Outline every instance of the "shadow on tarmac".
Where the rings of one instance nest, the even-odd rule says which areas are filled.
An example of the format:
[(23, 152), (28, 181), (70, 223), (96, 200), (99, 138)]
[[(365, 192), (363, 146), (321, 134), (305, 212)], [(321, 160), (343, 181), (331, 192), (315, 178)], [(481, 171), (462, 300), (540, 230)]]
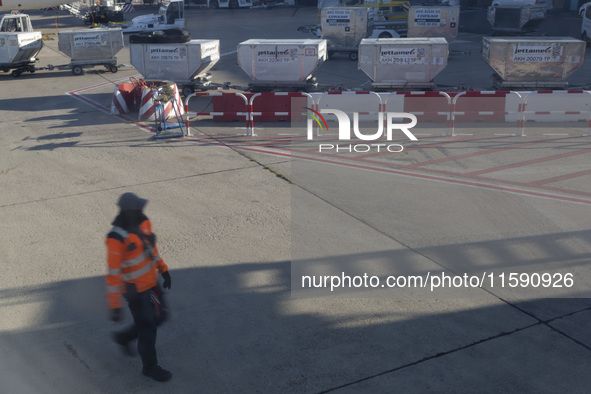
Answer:
[[(454, 301), (419, 299), (414, 300), (386, 299), (355, 300), (340, 298), (290, 299), (290, 263), (286, 261), (241, 263), (222, 266), (171, 270), (174, 285), (167, 295), (172, 317), (159, 331), (158, 348), (161, 364), (175, 373), (173, 380), (164, 386), (141, 376), (139, 357), (124, 357), (109, 338), (110, 331), (124, 327), (107, 321), (104, 277), (94, 277), (35, 286), (0, 290), (0, 306), (4, 329), (0, 334), (0, 367), (6, 392), (172, 392), (344, 392), (392, 392), (386, 388), (398, 387), (401, 392), (497, 392), (520, 388), (520, 392), (583, 392), (591, 383), (589, 351), (591, 347), (584, 325), (574, 326), (564, 319), (578, 318), (588, 322), (591, 303), (590, 299), (541, 299), (529, 302), (499, 302), (485, 306), (445, 311)], [(478, 247), (500, 252), (515, 242), (531, 242), (544, 250), (564, 239), (585, 237), (583, 231), (475, 244), (466, 244), (423, 250), (426, 255), (441, 249), (449, 254)], [(406, 256), (385, 250), (377, 256), (393, 261), (403, 260)], [(570, 255), (564, 250), (566, 261), (588, 261), (590, 255)], [(19, 321), (28, 320), (28, 326), (9, 328), (16, 313)], [(353, 255), (352, 260), (376, 259), (376, 253)], [(552, 262), (554, 251), (546, 257)]]

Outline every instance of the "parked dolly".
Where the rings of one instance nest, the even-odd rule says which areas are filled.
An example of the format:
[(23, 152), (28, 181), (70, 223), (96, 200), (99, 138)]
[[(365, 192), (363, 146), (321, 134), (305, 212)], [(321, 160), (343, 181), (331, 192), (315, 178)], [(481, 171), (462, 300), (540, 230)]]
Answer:
[(70, 64), (62, 67), (70, 67), (74, 75), (82, 75), (85, 67), (103, 66), (109, 71), (115, 74), (120, 66), (115, 56), (124, 46), (122, 28), (98, 28), (94, 29), (74, 30), (58, 32), (58, 50), (71, 58)]
[(0, 22), (0, 70), (7, 72), (12, 70), (12, 77), (19, 77), (23, 72), (27, 72), (34, 73), (37, 69), (33, 64), (38, 60), (36, 57), (43, 47), (42, 36), (41, 32), (37, 32), (33, 31), (29, 15), (14, 12), (3, 16)]

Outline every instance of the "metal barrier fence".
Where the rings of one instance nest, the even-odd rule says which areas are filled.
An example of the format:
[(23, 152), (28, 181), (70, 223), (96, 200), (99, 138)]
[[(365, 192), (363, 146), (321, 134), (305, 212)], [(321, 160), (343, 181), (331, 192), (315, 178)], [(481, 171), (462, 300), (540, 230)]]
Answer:
[(254, 135), (254, 116), (289, 116), (296, 115), (289, 111), (257, 111), (259, 112), (254, 111), (254, 102), (256, 98), (263, 97), (288, 97), (292, 98), (301, 97), (301, 98), (306, 97), (312, 101), (312, 105), (314, 108), (314, 100), (312, 96), (308, 93), (304, 92), (259, 92), (261, 93), (256, 93), (250, 98), (249, 105), (251, 110), (250, 119), (250, 130), (252, 131), (252, 135)]
[(449, 94), (439, 91), (411, 91), (405, 92), (399, 91), (401, 92), (394, 92), (386, 96), (383, 107), (383, 111), (387, 113), (387, 105), (390, 98), (395, 96), (414, 97), (437, 98), (445, 98), (446, 100), (444, 107), (446, 111), (431, 111), (427, 110), (419, 111), (414, 110), (410, 111), (404, 111), (414, 115), (423, 116), (433, 115), (440, 116), (446, 116), (446, 126), (445, 135), (453, 135), (453, 129), (450, 133), (451, 117), (450, 113), (451, 111), (451, 98)]
[[(521, 123), (521, 131), (520, 136), (525, 136), (525, 125), (527, 114), (542, 115), (555, 115), (564, 116), (585, 115), (587, 119), (587, 136), (591, 136), (591, 91), (577, 90), (570, 90), (568, 91), (534, 91), (529, 93), (524, 96), (521, 106), (521, 112), (522, 116)], [(531, 97), (549, 96), (551, 97), (555, 96), (560, 97), (576, 95), (577, 94), (585, 96), (589, 100), (583, 101), (577, 100), (579, 104), (584, 104), (585, 110), (559, 110), (551, 109), (531, 111), (526, 109)], [(553, 105), (557, 102), (553, 99), (552, 103)]]
[[(246, 135), (252, 135), (251, 122), (251, 116), (252, 110), (248, 99), (244, 94), (236, 92), (200, 92), (198, 93), (193, 93), (187, 96), (185, 100), (186, 126), (188, 136), (191, 136), (189, 116), (192, 115), (196, 117), (201, 116), (221, 116), (226, 115), (245, 116), (246, 128)], [(235, 112), (237, 111), (229, 112), (197, 112), (189, 113), (189, 102), (191, 98), (198, 96), (222, 96), (224, 95), (233, 95), (242, 98), (245, 104), (245, 112)]]
[[(508, 91), (465, 91), (457, 94), (453, 99), (451, 105), (452, 105), (452, 109), (450, 113), (451, 121), (451, 136), (455, 136), (455, 121), (457, 115), (468, 115), (491, 116), (501, 115), (504, 116), (512, 114), (518, 114), (522, 108), (519, 104), (516, 111), (506, 111), (505, 106), (503, 106), (503, 110), (481, 111), (471, 110), (473, 111), (457, 111), (458, 101), (461, 98), (468, 98), (472, 100), (471, 104), (475, 104), (472, 102), (479, 99), (502, 98), (506, 100), (507, 96), (514, 95), (518, 96), (518, 102), (521, 102), (522, 97), (518, 92)], [(523, 129), (524, 125), (518, 119), (517, 122), (515, 135), (519, 134), (520, 125)]]
[[(591, 91), (581, 90), (569, 91), (535, 91), (524, 94), (514, 91), (465, 91), (450, 94), (439, 91), (415, 91), (384, 93), (380, 94), (372, 91), (355, 92), (349, 91), (327, 92), (316, 95), (304, 92), (273, 92), (255, 93), (248, 99), (245, 94), (234, 92), (212, 92), (194, 93), (186, 97), (185, 102), (187, 132), (190, 137), (190, 117), (232, 115), (245, 117), (246, 129), (246, 136), (254, 136), (254, 116), (285, 116), (302, 115), (304, 112), (278, 111), (254, 111), (255, 101), (260, 97), (278, 96), (291, 97), (305, 97), (309, 102), (309, 109), (320, 112), (321, 104), (325, 103), (328, 97), (350, 97), (373, 96), (377, 98), (376, 111), (354, 111), (361, 115), (370, 115), (382, 112), (392, 112), (388, 105), (391, 98), (398, 96), (415, 98), (420, 97), (445, 99), (441, 109), (418, 111), (414, 108), (406, 112), (415, 115), (422, 116), (430, 115), (445, 117), (446, 123), (445, 136), (456, 136), (455, 130), (458, 116), (469, 116), (467, 115), (497, 117), (500, 122), (507, 122), (510, 117), (516, 117), (516, 132), (512, 135), (519, 136), (525, 136), (525, 128), (528, 115), (553, 115), (566, 117), (575, 115), (587, 121), (587, 136), (591, 136)], [(244, 102), (244, 112), (189, 112), (189, 100), (196, 96), (222, 96), (233, 95), (241, 98)], [(554, 95), (558, 97), (572, 96), (577, 94), (582, 95), (585, 100), (577, 100), (577, 104), (584, 109), (572, 110), (558, 110), (550, 108), (540, 108), (530, 111), (528, 106), (533, 98), (542, 95)], [(485, 100), (499, 97), (505, 108), (488, 110), (459, 110), (459, 103), (463, 103), (466, 99), (470, 100), (468, 107), (487, 106), (486, 100), (477, 105), (479, 100)], [(318, 126), (313, 126), (315, 136), (319, 131)], [(556, 106), (556, 101), (552, 100), (549, 105)], [(399, 110), (395, 112), (405, 112)]]

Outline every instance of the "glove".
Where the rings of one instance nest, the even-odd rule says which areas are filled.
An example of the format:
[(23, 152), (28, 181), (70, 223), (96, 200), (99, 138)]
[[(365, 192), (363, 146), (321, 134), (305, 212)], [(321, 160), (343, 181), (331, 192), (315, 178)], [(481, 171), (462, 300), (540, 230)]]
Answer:
[(168, 271), (165, 272), (161, 274), (164, 280), (163, 284), (163, 288), (168, 289), (172, 288), (171, 287), (171, 279), (170, 275)]
[(110, 320), (114, 322), (118, 322), (121, 320), (122, 316), (122, 310), (121, 308), (117, 308), (115, 309), (111, 309), (110, 312)]

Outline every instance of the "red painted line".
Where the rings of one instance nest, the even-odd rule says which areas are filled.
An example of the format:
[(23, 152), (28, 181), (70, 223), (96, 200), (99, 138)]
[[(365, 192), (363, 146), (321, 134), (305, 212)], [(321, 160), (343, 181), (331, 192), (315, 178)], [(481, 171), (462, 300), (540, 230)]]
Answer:
[(519, 143), (509, 146), (503, 148), (499, 148), (488, 150), (481, 150), (481, 151), (454, 156), (434, 160), (408, 165), (404, 168), (414, 168), (450, 161), (474, 157), (505, 151), (513, 149), (523, 148), (539, 144), (547, 141), (566, 140), (564, 139), (579, 138), (577, 137), (560, 137), (556, 138), (551, 138), (538, 140), (536, 141)]
[(273, 152), (252, 148), (237, 148), (240, 149), (282, 157), (288, 157), (327, 164), (353, 168), (358, 169), (401, 176), (406, 177), (455, 185), (504, 192), (515, 194), (543, 198), (555, 200), (582, 204), (591, 205), (591, 200), (584, 199), (555, 194), (546, 193), (503, 186), (473, 181), (469, 181), (425, 174), (411, 173), (403, 171), (384, 168), (378, 168), (359, 164), (342, 162), (328, 159), (323, 159), (315, 157), (302, 156), (280, 152)]
[[(104, 113), (120, 119), (121, 120), (126, 123), (131, 123), (135, 126), (147, 132), (154, 133), (151, 127), (142, 124), (122, 114), (118, 115), (112, 115), (108, 109), (94, 101), (83, 96), (77, 94), (78, 93), (68, 92), (66, 94), (75, 98), (85, 103), (86, 104), (96, 108)], [(81, 91), (85, 89), (80, 89), (77, 91)]]
[(591, 174), (591, 169), (586, 169), (588, 170), (584, 170), (568, 174), (566, 174), (550, 178), (543, 179), (529, 183), (530, 185), (537, 186), (546, 184), (565, 180), (583, 176)]
[(548, 161), (584, 154), (590, 154), (591, 150), (587, 149), (577, 150), (578, 151), (569, 152), (557, 155), (520, 162), (510, 164), (472, 172), (464, 174), (464, 176), (475, 176), (488, 173), (500, 171), (507, 169), (515, 168)]
[[(405, 147), (404, 151), (408, 152), (411, 151), (434, 147), (439, 147), (445, 145), (451, 144), (460, 143), (473, 140), (480, 140), (484, 141), (489, 140), (505, 139), (506, 137), (502, 136), (492, 137), (470, 136), (464, 136), (462, 137), (454, 137), (454, 139), (425, 145), (420, 145), (414, 146), (409, 148)], [(382, 152), (378, 153), (375, 153), (359, 156), (359, 158), (367, 159), (372, 157), (381, 156), (385, 154), (390, 154), (390, 152)], [(415, 164), (402, 166), (404, 167), (411, 166), (418, 166), (422, 163)], [(426, 138), (424, 137), (420, 139), (423, 140), (430, 138), (440, 138), (438, 137), (430, 137)], [(380, 163), (373, 161), (367, 161), (369, 162)]]
[(134, 76), (125, 78), (117, 79), (119, 80), (110, 81), (95, 85), (83, 88), (82, 88), (68, 92), (66, 92), (66, 94), (75, 93), (100, 87), (107, 85), (114, 84), (116, 85), (119, 82), (123, 81), (130, 80), (130, 78), (134, 78), (139, 76), (142, 77), (139, 74)]

